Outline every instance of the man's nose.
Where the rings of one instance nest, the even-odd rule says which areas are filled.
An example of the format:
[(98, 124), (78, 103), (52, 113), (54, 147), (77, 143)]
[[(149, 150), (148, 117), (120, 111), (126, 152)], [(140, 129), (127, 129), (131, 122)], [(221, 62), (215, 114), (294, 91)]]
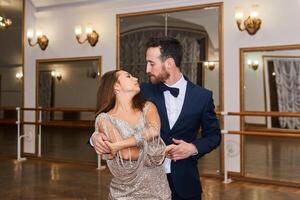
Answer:
[(152, 70), (150, 70), (151, 68), (150, 64), (147, 64), (146, 69), (146, 73), (148, 73)]

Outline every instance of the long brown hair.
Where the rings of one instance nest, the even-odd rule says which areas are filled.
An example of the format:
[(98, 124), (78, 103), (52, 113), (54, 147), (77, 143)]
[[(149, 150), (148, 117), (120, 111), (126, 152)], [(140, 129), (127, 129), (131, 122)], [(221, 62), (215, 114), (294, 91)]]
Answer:
[[(116, 101), (116, 95), (114, 90), (114, 86), (115, 84), (118, 80), (117, 72), (122, 71), (120, 70), (111, 70), (113, 71), (106, 72), (101, 78), (97, 94), (97, 109), (96, 116), (101, 113), (103, 112), (107, 112), (114, 108)], [(145, 104), (145, 100), (142, 96), (140, 91), (139, 93), (134, 96), (132, 100), (132, 108), (135, 109), (142, 111), (143, 108)]]

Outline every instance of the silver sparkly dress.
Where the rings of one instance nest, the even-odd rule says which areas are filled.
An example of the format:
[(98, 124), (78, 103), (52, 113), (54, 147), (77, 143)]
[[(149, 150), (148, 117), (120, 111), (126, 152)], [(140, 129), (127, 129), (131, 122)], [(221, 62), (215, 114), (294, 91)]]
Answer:
[[(113, 176), (110, 186), (110, 191), (108, 199), (115, 200), (171, 200), (171, 194), (166, 175), (163, 169), (162, 163), (164, 159), (165, 144), (160, 137), (150, 140), (152, 141), (144, 141), (142, 146), (139, 147), (139, 156), (138, 160), (124, 160), (118, 152), (116, 156), (113, 160), (107, 160), (107, 164)], [(96, 131), (98, 128), (97, 123), (100, 121), (105, 123), (105, 132), (112, 131), (119, 134), (124, 139), (131, 136), (138, 131), (153, 131), (151, 128), (147, 129), (147, 123), (145, 118), (147, 110), (147, 105), (146, 105), (137, 125), (133, 126), (122, 120), (111, 116), (111, 115), (104, 113), (99, 114), (96, 119)], [(128, 150), (130, 156), (130, 147)]]

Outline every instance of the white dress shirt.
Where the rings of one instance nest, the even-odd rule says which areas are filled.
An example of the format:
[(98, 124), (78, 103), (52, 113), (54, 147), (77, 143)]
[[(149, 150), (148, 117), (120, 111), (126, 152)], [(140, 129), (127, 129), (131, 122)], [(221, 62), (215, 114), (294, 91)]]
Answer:
[[(169, 92), (171, 91), (164, 91), (165, 107), (166, 105), (167, 114), (170, 127), (170, 129), (172, 129), (180, 114), (182, 109), (185, 97), (187, 85), (187, 81), (185, 80), (183, 75), (181, 75), (181, 77), (176, 83), (172, 85), (168, 85), (166, 84), (168, 87), (177, 88), (179, 89), (179, 93), (177, 97), (175, 97)], [(163, 164), (165, 172), (167, 173), (171, 173), (171, 160), (167, 158), (166, 158)]]

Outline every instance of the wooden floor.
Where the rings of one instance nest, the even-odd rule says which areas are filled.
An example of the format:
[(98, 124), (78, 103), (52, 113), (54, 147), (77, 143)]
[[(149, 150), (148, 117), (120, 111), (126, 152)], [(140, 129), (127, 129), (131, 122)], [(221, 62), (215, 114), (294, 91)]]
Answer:
[[(6, 200), (27, 199), (25, 200), (38, 199), (56, 199), (63, 200), (106, 199), (111, 175), (107, 169), (100, 171), (96, 170), (95, 166), (80, 165), (56, 163), (36, 160), (29, 160), (19, 163), (12, 160), (0, 158), (0, 199)], [(223, 184), (221, 179), (214, 178), (201, 178), (204, 192), (203, 195), (203, 200), (261, 200), (296, 200), (300, 199), (300, 188), (274, 186), (273, 185), (250, 183), (239, 181), (235, 181), (229, 184)]]

